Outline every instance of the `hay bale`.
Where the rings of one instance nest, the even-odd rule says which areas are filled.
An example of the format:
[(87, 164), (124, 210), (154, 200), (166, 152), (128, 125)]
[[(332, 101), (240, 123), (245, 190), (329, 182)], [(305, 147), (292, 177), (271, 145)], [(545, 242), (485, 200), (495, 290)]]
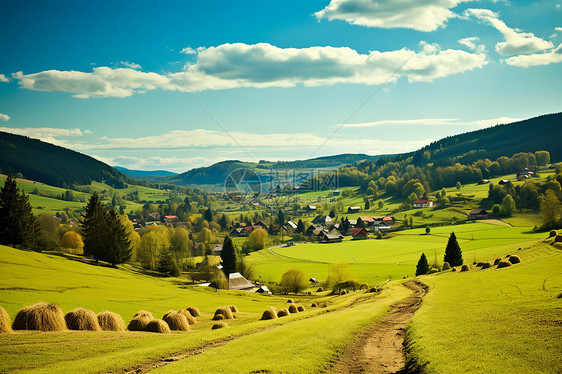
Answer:
[(186, 318), (189, 324), (190, 325), (194, 325), (198, 322), (196, 320), (189, 311), (188, 309), (182, 309), (184, 310), (179, 310), (178, 312), (183, 314)]
[(484, 262), (481, 268), (483, 269), (487, 269), (491, 267), (492, 265), (488, 262)]
[(225, 306), (224, 307), (220, 307), (216, 310), (214, 315), (213, 320), (218, 320), (215, 318), (219, 315), (223, 315), (223, 319), (233, 319), (234, 317), (230, 308), (231, 307)]
[(291, 304), (288, 309), (290, 313), (298, 313), (298, 308), (296, 304)]
[(130, 322), (127, 328), (131, 331), (144, 331), (145, 327), (151, 320), (155, 320), (151, 313), (143, 310), (139, 311), (139, 313), (138, 311)]
[(339, 295), (343, 295), (348, 294), (348, 290), (344, 289), (340, 291)]
[(493, 265), (495, 266), (499, 264), (502, 260), (501, 258), (497, 258), (494, 260), (494, 264)]
[(375, 287), (371, 287), (368, 291), (370, 293), (378, 293), (382, 291), (382, 288), (381, 288), (374, 286)]
[(299, 312), (304, 312), (305, 310), (304, 306), (300, 305), (299, 306), (298, 304), (297, 309)]
[(451, 270), (453, 271), (451, 272), (455, 272), (458, 270), (454, 267), (453, 266)]
[(287, 300), (287, 303), (294, 303), (294, 300), (290, 298)]
[(478, 267), (482, 267), (484, 263), (485, 262), (480, 262), (475, 265)]
[(232, 313), (237, 313), (239, 312), (238, 308), (234, 305), (230, 305), (227, 307), (229, 307)]
[(122, 318), (119, 314), (108, 311), (104, 311), (97, 315), (99, 325), (102, 330), (107, 331), (125, 331), (125, 326), (124, 322)]
[(76, 308), (65, 315), (65, 319), (67, 328), (71, 330), (90, 331), (100, 331), (101, 329), (99, 325), (97, 316), (93, 311), (82, 308)]
[(465, 272), (470, 270), (469, 266), (467, 264), (463, 264), (461, 268), (460, 272)]
[(201, 315), (199, 309), (193, 306), (189, 306), (191, 307), (186, 308), (193, 317), (200, 317)]
[(19, 311), (14, 320), (12, 327), (15, 330), (29, 330), (52, 331), (59, 331), (66, 330), (66, 325), (64, 315), (60, 307), (55, 304), (41, 302), (36, 304), (26, 307)]
[(549, 238), (557, 236), (557, 234), (556, 230), (551, 230), (549, 233)]
[(512, 255), (509, 254), (504, 257), (507, 258), (508, 258)]
[(215, 321), (220, 320), (224, 320), (224, 318), (225, 320), (224, 315), (220, 314), (218, 314), (216, 315), (211, 319)]
[(3, 333), (11, 333), (12, 331), (9, 314), (8, 314), (6, 310), (1, 307), (0, 308), (0, 334)]
[(555, 236), (555, 240), (554, 241), (555, 243), (562, 242), (562, 235), (560, 234), (559, 234)]
[(513, 255), (509, 257), (508, 261), (512, 264), (516, 264), (521, 262), (520, 257), (516, 255)]
[(498, 264), (497, 269), (502, 268), (512, 266), (511, 262), (507, 261), (500, 261)]
[(168, 324), (170, 330), (183, 331), (189, 331), (190, 329), (189, 323), (184, 313), (180, 312), (176, 310), (170, 310), (163, 316), (162, 320)]
[(278, 316), (277, 311), (273, 308), (268, 308), (268, 309), (264, 311), (260, 320), (269, 320), (278, 318)]
[(319, 287), (317, 290), (317, 292), (323, 292), (324, 291), (323, 287)]
[(153, 319), (146, 325), (144, 331), (158, 333), (171, 333), (170, 327), (169, 326), (165, 321), (158, 319)]
[(289, 316), (290, 314), (289, 310), (285, 308), (280, 310), (279, 311), (277, 315), (279, 318), (286, 316)]
[(317, 307), (317, 305), (314, 301), (311, 305), (311, 307)]
[(222, 328), (227, 328), (228, 326), (227, 324), (223, 322), (221, 322), (213, 324), (211, 329), (214, 330)]
[(448, 262), (444, 262), (443, 266), (443, 270), (447, 270), (451, 269), (451, 267), (449, 263)]

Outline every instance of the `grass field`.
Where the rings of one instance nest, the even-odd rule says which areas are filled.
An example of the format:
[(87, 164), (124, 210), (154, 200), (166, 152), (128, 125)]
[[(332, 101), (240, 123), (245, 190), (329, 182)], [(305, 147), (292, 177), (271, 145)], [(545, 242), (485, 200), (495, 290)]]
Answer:
[(437, 263), (441, 265), (447, 241), (451, 231), (455, 231), (466, 263), (478, 261), (519, 248), (524, 244), (544, 237), (544, 233), (533, 233), (530, 228), (501, 226), (487, 223), (474, 222), (466, 224), (432, 228), (430, 235), (424, 235), (424, 229), (417, 229), (402, 231), (390, 239), (378, 240), (372, 239), (355, 241), (347, 239), (340, 243), (325, 244), (321, 243), (311, 243), (254, 252), (248, 258), (264, 280), (279, 281), (282, 274), (287, 268), (296, 267), (306, 272), (307, 276), (325, 280), (331, 263), (348, 263), (351, 271), (361, 280), (370, 284), (376, 283), (390, 278), (395, 279), (414, 275), (417, 262), (422, 253), (426, 254), (431, 265), (437, 257)]
[(411, 358), (422, 366), (427, 373), (562, 373), (562, 341), (560, 337), (562, 330), (562, 271), (562, 252), (545, 243), (524, 248), (516, 253), (522, 258), (522, 263), (503, 269), (476, 270), (465, 273), (444, 272), (438, 275), (424, 276), (420, 279), (430, 286), (430, 291), (413, 319), (409, 330)]

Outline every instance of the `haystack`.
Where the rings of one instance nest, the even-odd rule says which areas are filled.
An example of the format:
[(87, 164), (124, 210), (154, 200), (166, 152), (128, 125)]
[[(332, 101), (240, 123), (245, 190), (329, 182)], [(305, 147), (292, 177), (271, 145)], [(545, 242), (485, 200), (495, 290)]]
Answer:
[(319, 287), (317, 290), (317, 292), (323, 292), (324, 291), (323, 287)]
[(262, 315), (261, 320), (269, 320), (278, 318), (278, 316), (277, 311), (273, 308), (268, 308), (268, 309), (264, 311)]
[(14, 320), (12, 327), (15, 330), (29, 330), (52, 331), (61, 331), (66, 329), (64, 314), (60, 308), (55, 304), (41, 302), (30, 306), (26, 307), (19, 311)]
[(3, 333), (11, 333), (12, 329), (10, 323), (10, 319), (9, 315), (6, 310), (1, 307), (0, 308), (0, 334)]
[(294, 300), (290, 298), (287, 300), (287, 303), (294, 303)]
[(451, 269), (451, 267), (449, 263), (448, 262), (444, 262), (442, 270), (443, 269), (444, 271), (447, 270)]
[(223, 319), (233, 319), (234, 317), (230, 308), (231, 307), (226, 306), (225, 307), (221, 307), (216, 310), (214, 315), (213, 320), (217, 320), (220, 319), (216, 316), (221, 315), (223, 316)]
[(305, 310), (304, 306), (300, 305), (299, 306), (298, 304), (297, 309), (299, 312), (304, 312)]
[(557, 236), (557, 231), (555, 230), (551, 230), (549, 233), (549, 238)]
[(145, 327), (151, 320), (155, 320), (151, 313), (143, 310), (135, 314), (134, 318), (131, 320), (128, 326), (128, 330), (133, 331), (144, 331)]
[(461, 268), (460, 272), (465, 272), (470, 270), (469, 266), (467, 264), (463, 264)]
[(124, 322), (122, 318), (119, 314), (108, 311), (105, 311), (98, 314), (97, 318), (101, 329), (105, 331), (125, 331), (125, 326)]
[(189, 311), (188, 309), (182, 309), (184, 310), (180, 310), (177, 312), (184, 314), (189, 324), (190, 325), (194, 325), (198, 322), (196, 320)]
[(191, 306), (185, 309), (188, 310), (193, 317), (200, 317), (201, 315), (199, 309), (193, 306)]
[(500, 269), (498, 268), (503, 268), (507, 267), (512, 266), (511, 262), (507, 261), (500, 261), (498, 264), (497, 268)]
[(291, 304), (288, 309), (290, 313), (298, 313), (298, 308), (296, 304)]
[(311, 307), (317, 307), (317, 305), (314, 301), (311, 305)]
[(169, 326), (165, 321), (158, 319), (153, 319), (147, 324), (144, 330), (145, 331), (159, 333), (171, 333), (170, 327)]
[(185, 331), (189, 331), (190, 329), (189, 323), (184, 313), (176, 310), (170, 310), (162, 317), (163, 321), (167, 323), (170, 329), (170, 330)]
[(229, 326), (225, 323), (223, 322), (219, 322), (214, 324), (213, 325), (211, 329), (213, 330), (222, 328), (226, 328)]
[(475, 265), (478, 267), (482, 267), (484, 263), (485, 262), (479, 262)]
[(520, 258), (518, 257), (520, 256), (513, 255), (509, 257), (508, 261), (512, 264), (516, 264), (521, 262)]
[(488, 262), (484, 262), (481, 268), (483, 269), (487, 269), (491, 267), (492, 265)]
[(237, 313), (239, 312), (238, 308), (234, 305), (230, 305), (227, 307), (229, 307), (232, 313)]
[(458, 270), (454, 267), (452, 267), (451, 271), (454, 272), (456, 272)]
[(290, 314), (289, 310), (285, 308), (284, 308), (280, 310), (279, 311), (277, 314), (278, 317), (281, 318), (279, 317), (289, 316)]
[(217, 314), (211, 319), (216, 321), (219, 320), (223, 320), (225, 319), (224, 315), (220, 314)]
[(99, 325), (97, 316), (93, 311), (82, 308), (76, 308), (65, 315), (65, 319), (67, 328), (71, 330), (79, 330), (96, 331), (100, 331), (101, 329)]
[(494, 261), (494, 266), (499, 264), (502, 259), (500, 258), (496, 258)]
[(555, 236), (555, 243), (562, 242), (562, 235), (560, 234), (559, 234)]

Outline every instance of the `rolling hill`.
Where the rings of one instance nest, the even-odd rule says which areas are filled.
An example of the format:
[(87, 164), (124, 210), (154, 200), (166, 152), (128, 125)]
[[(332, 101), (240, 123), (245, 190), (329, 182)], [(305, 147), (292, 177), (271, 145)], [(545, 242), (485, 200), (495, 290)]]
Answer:
[(165, 177), (169, 177), (177, 175), (177, 173), (169, 172), (171, 171), (161, 170), (146, 171), (140, 170), (132, 170), (124, 167), (118, 166), (114, 166), (115, 169), (128, 176), (135, 178), (142, 178)]

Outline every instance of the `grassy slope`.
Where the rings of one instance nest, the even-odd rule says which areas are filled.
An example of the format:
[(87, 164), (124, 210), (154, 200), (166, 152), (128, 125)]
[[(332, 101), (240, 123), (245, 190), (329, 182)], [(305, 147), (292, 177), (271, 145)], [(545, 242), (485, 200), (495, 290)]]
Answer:
[(413, 358), (426, 366), (425, 371), (429, 373), (463, 373), (472, 372), (501, 373), (562, 373), (560, 357), (562, 350), (560, 335), (562, 331), (562, 299), (558, 298), (562, 290), (562, 252), (546, 244), (539, 244), (517, 251), (523, 263), (502, 269), (475, 270), (467, 273), (449, 273), (420, 277), (432, 289), (425, 298), (419, 311), (414, 317), (408, 334), (413, 341), (410, 345)]

